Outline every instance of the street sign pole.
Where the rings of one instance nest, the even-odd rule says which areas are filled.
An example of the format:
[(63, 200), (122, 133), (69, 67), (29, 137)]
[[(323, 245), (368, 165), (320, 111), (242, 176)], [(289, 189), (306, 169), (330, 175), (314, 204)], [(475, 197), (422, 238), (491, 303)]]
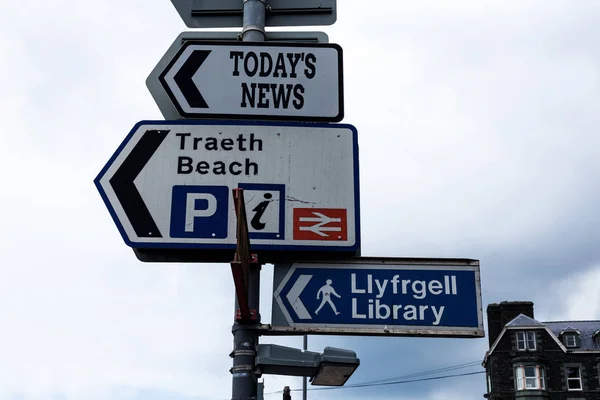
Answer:
[(262, 0), (244, 0), (243, 5), (243, 20), (242, 41), (255, 42), (261, 42), (265, 41), (266, 35), (265, 30), (266, 8), (266, 3)]
[(232, 393), (232, 399), (245, 399), (250, 398), (255, 399), (257, 394), (256, 359), (256, 351), (258, 344), (258, 332), (257, 327), (260, 322), (260, 315), (258, 311), (259, 278), (260, 268), (256, 255), (251, 254), (250, 247), (243, 189), (235, 189), (233, 193), (237, 222), (237, 246), (235, 258), (231, 265), (236, 291), (236, 302), (239, 308), (236, 312), (232, 333), (234, 337), (233, 364), (231, 371), (233, 376)]
[[(305, 377), (303, 377), (302, 394), (302, 398), (303, 400), (307, 400), (307, 378)], [(303, 350), (306, 351), (307, 351), (308, 340), (308, 336), (309, 335), (305, 334), (303, 336)]]
[[(232, 329), (234, 340), (232, 379), (232, 400), (252, 400), (257, 398), (258, 390), (257, 391), (258, 381), (256, 374), (256, 353), (259, 342), (259, 332), (258, 327), (260, 323), (259, 303), (260, 287), (260, 263), (248, 263), (247, 295), (247, 305), (250, 310), (256, 310), (255, 319), (234, 321)], [(261, 0), (243, 0), (243, 20), (242, 41), (261, 42), (265, 40), (265, 21), (266, 13), (265, 2)], [(238, 220), (246, 212), (239, 209)], [(240, 201), (240, 208), (245, 207), (244, 201)], [(244, 217), (243, 223), (248, 224)], [(247, 230), (247, 225), (241, 229)]]

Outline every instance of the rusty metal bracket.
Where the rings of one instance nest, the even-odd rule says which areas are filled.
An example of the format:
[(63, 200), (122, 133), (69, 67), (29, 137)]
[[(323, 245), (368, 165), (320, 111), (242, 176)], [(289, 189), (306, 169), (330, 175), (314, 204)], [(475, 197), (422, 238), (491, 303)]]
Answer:
[(247, 318), (243, 318), (242, 315), (241, 308), (236, 310), (236, 314), (235, 319), (237, 321), (257, 321), (257, 316), (258, 314), (256, 310), (252, 309), (249, 310), (249, 317)]
[(236, 188), (232, 190), (237, 221), (237, 239), (236, 252), (234, 256), (234, 260), (230, 263), (235, 286), (239, 309), (236, 312), (236, 321), (252, 321), (257, 319), (257, 314), (256, 310), (250, 310), (248, 299), (248, 280), (250, 264), (258, 264), (258, 256), (255, 254), (251, 254), (247, 220), (244, 200), (243, 189)]

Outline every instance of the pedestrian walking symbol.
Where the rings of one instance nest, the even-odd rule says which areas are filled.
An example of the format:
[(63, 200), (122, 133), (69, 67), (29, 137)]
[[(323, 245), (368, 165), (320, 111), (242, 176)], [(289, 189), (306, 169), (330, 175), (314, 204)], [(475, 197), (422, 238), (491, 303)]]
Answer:
[(326, 303), (328, 303), (332, 309), (336, 316), (341, 313), (337, 311), (336, 307), (331, 298), (331, 294), (341, 299), (341, 297), (335, 290), (331, 285), (333, 280), (327, 279), (325, 285), (321, 287), (317, 293), (317, 301), (322, 295), (322, 299), (321, 303), (315, 312), (317, 316), (319, 312)]

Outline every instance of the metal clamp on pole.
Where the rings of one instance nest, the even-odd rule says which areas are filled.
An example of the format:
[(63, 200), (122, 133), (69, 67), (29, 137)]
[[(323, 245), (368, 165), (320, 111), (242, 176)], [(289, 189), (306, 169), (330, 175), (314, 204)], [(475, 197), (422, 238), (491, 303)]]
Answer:
[(255, 371), (256, 367), (253, 365), (238, 365), (231, 368), (230, 371), (233, 374), (237, 372), (244, 372)]
[(258, 1), (263, 3), (265, 7), (266, 10), (270, 9), (270, 6), (268, 5), (266, 0), (243, 0), (244, 6), (245, 4), (245, 3), (253, 1)]
[(231, 357), (240, 356), (254, 356), (256, 355), (256, 351), (254, 350), (233, 350), (230, 355)]
[(245, 26), (242, 31), (241, 38), (242, 36), (242, 41), (246, 41), (245, 38), (251, 36), (246, 34), (258, 33), (262, 36), (262, 40), (256, 40), (254, 39), (249, 41), (266, 41), (266, 33), (264, 29), (264, 27), (256, 26)]

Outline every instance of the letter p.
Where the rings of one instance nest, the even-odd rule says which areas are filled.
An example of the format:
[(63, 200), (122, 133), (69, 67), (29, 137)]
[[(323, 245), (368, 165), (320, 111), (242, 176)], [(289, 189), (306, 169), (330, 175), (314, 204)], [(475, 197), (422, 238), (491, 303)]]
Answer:
[[(187, 232), (194, 232), (194, 222), (196, 217), (209, 217), (215, 214), (217, 207), (217, 201), (215, 196), (209, 193), (187, 193), (186, 205), (185, 230)], [(205, 209), (197, 209), (198, 200), (205, 200), (207, 204)]]
[(229, 190), (227, 186), (210, 186), (178, 185), (173, 187), (170, 223), (170, 236), (174, 238), (222, 239), (228, 238), (228, 204)]

